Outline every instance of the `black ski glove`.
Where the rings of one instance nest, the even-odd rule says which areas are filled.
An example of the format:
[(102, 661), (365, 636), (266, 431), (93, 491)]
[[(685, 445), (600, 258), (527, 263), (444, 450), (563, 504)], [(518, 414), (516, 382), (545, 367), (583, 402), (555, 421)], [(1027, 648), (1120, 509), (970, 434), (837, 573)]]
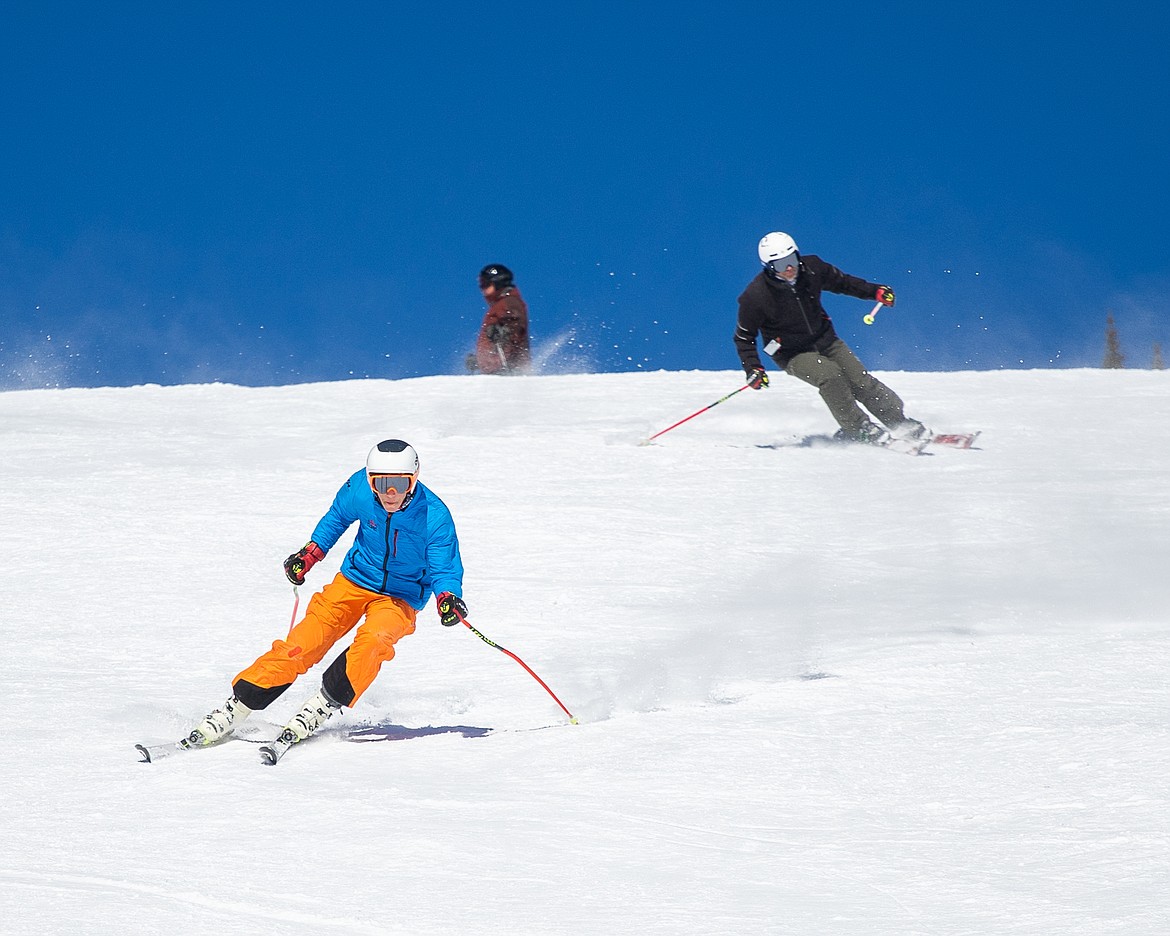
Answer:
[(436, 596), (436, 606), (440, 619), (441, 624), (445, 626), (452, 626), (463, 621), (468, 613), (467, 607), (462, 598), (450, 592), (444, 592)]
[(765, 370), (761, 367), (756, 367), (747, 372), (747, 385), (751, 388), (757, 390), (769, 386), (769, 379)]

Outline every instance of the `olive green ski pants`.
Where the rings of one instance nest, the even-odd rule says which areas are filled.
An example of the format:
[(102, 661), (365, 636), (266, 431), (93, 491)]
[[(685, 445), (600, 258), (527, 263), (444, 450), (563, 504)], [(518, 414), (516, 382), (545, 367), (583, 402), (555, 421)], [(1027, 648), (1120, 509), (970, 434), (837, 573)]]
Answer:
[(903, 401), (893, 391), (871, 375), (845, 342), (837, 338), (825, 351), (796, 354), (788, 363), (785, 369), (787, 373), (817, 387), (830, 412), (842, 428), (850, 432), (858, 430), (869, 421), (858, 404), (865, 407), (874, 417), (888, 428), (893, 428), (905, 421)]

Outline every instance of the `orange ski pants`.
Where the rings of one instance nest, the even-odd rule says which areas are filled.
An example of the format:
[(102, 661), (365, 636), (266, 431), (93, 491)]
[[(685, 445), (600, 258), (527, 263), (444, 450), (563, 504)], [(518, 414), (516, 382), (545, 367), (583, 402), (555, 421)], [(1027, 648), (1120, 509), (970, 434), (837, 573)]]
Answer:
[(415, 632), (416, 610), (403, 600), (369, 591), (354, 584), (338, 573), (332, 582), (312, 596), (303, 619), (292, 628), (285, 639), (274, 641), (272, 648), (233, 679), (233, 684), (243, 680), (262, 690), (276, 690), (267, 696), (265, 704), (272, 701), (297, 678), (323, 659), (333, 645), (352, 630), (363, 615), (366, 619), (357, 629), (352, 644), (329, 668), (324, 681), (327, 694), (342, 705), (351, 706), (376, 678), (382, 664), (394, 658), (396, 641)]

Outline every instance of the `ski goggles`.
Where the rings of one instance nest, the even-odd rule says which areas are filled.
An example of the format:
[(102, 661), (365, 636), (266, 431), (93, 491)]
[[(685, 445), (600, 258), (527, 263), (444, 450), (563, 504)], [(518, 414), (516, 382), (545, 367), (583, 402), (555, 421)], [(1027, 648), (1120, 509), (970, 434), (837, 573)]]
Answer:
[(769, 266), (776, 275), (783, 276), (787, 268), (791, 267), (795, 270), (799, 270), (799, 255), (795, 252), (793, 252), (784, 257), (778, 258), (770, 262)]
[(399, 494), (405, 494), (411, 491), (415, 482), (414, 475), (394, 474), (376, 474), (369, 477), (370, 484), (375, 492), (379, 495), (385, 495), (391, 492)]

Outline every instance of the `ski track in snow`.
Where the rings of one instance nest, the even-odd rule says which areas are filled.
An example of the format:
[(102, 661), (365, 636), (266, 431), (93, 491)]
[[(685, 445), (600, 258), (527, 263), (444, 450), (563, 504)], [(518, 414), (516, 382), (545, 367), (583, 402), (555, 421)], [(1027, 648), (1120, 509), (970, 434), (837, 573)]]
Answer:
[[(323, 915), (319, 913), (299, 912), (277, 905), (259, 906), (254, 903), (212, 897), (193, 889), (179, 891), (143, 885), (107, 877), (43, 874), (24, 874), (14, 871), (0, 871), (0, 879), (12, 887), (55, 894), (57, 899), (80, 898), (88, 903), (99, 904), (104, 894), (131, 895), (190, 905), (194, 908), (203, 908), (223, 917), (225, 925), (237, 925), (240, 917), (251, 917), (267, 926), (274, 922), (284, 922), (324, 929), (339, 929), (345, 932), (378, 934), (386, 931), (382, 926), (372, 926), (351, 918)], [(317, 903), (317, 897), (311, 896), (312, 902)]]
[[(643, 447), (637, 443), (739, 385), (731, 371), (512, 378), (448, 377), (260, 388), (215, 385), (0, 393), (0, 517), (4, 518), (5, 725), (0, 726), (0, 915), (6, 933), (47, 934), (448, 934), (799, 934), (913, 936), (1160, 934), (1169, 931), (1170, 751), (1166, 709), (1170, 441), (1148, 430), (1170, 420), (1170, 380), (1163, 371), (1049, 371), (883, 375), (914, 415), (940, 431), (983, 431), (976, 449), (911, 458), (855, 447), (796, 445), (833, 429), (818, 395), (794, 379), (742, 394)], [(280, 569), (375, 440), (404, 436), (420, 450), (424, 480), (451, 506), (461, 535), (472, 623), (539, 673), (582, 723), (571, 727), (548, 695), (513, 661), (459, 628), (440, 628), (431, 606), (364, 698), (273, 768), (261, 767), (256, 746), (311, 694), (334, 653), (249, 726), (247, 739), (140, 765), (132, 744), (174, 740), (229, 693), (231, 677), (287, 629), (294, 602)], [(348, 537), (311, 574), (299, 607), (339, 568)]]

